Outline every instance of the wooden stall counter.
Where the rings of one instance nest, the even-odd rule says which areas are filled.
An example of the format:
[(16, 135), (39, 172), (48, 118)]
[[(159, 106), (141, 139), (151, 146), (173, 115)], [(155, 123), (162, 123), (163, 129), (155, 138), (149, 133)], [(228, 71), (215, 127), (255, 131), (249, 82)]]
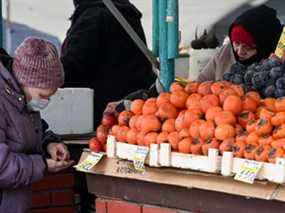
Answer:
[[(90, 170), (86, 172), (87, 183), (89, 192), (94, 194), (100, 198), (106, 198), (123, 200), (140, 204), (146, 204), (197, 212), (229, 212), (233, 213), (238, 212), (284, 212), (285, 206), (285, 186), (265, 181), (258, 181), (253, 184), (248, 184), (236, 181), (231, 178), (212, 174), (164, 168), (153, 168), (147, 167), (145, 173), (139, 173), (132, 167), (132, 162), (118, 159), (108, 158), (104, 156), (99, 163)], [(83, 151), (80, 161), (84, 160), (89, 153), (88, 151)]]

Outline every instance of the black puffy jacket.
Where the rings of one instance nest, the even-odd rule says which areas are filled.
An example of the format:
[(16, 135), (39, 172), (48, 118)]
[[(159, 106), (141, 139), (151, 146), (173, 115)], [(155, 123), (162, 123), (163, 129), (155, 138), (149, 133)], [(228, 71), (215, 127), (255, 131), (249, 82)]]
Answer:
[[(139, 89), (146, 89), (155, 81), (155, 77), (152, 71), (151, 65), (144, 56), (133, 41), (105, 6), (101, 0), (81, 0), (73, 2), (77, 5), (75, 11), (71, 19), (71, 26), (67, 33), (67, 35), (62, 47), (61, 59), (65, 70), (65, 87), (88, 87), (94, 89), (94, 121), (96, 126), (101, 119), (102, 113), (105, 108), (107, 103), (119, 100), (128, 94)], [(143, 41), (145, 42), (145, 36), (140, 20), (142, 16), (140, 12), (127, 0), (113, 0), (114, 3)]]

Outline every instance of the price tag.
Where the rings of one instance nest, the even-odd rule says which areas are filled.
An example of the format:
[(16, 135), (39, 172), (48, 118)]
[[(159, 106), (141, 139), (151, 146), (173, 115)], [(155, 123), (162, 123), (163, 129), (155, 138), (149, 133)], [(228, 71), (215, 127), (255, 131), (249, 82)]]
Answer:
[(133, 162), (135, 170), (136, 170), (143, 173), (144, 171), (145, 173), (145, 168), (144, 163), (148, 154), (149, 150), (149, 148), (145, 147), (140, 147), (138, 146), (133, 158)]
[(261, 162), (246, 160), (241, 166), (238, 172), (235, 176), (234, 179), (240, 181), (248, 183), (253, 184), (254, 181), (256, 177), (262, 166), (262, 162)]
[(102, 158), (104, 154), (105, 153), (92, 153), (88, 155), (85, 160), (84, 160), (80, 163), (79, 164), (74, 166), (74, 168), (75, 168), (82, 171), (88, 171), (94, 167), (94, 166), (98, 164), (98, 163)]
[(283, 59), (285, 52), (285, 27), (283, 27), (283, 30), (278, 43), (275, 51), (275, 55), (281, 59)]

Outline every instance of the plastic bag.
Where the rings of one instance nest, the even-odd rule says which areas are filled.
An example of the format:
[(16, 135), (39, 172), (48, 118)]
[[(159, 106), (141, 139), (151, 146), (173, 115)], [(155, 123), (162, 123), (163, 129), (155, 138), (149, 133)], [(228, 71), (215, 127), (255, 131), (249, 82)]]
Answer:
[(192, 81), (196, 81), (198, 78), (199, 74), (209, 61), (216, 53), (218, 49), (219, 48), (214, 48), (216, 49), (190, 49), (189, 55), (190, 53), (189, 68), (189, 72), (188, 79)]

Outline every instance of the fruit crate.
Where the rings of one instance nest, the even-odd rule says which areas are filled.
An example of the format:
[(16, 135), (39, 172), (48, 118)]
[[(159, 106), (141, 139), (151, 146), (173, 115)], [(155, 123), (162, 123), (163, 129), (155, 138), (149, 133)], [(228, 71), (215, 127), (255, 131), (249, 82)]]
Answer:
[[(206, 172), (213, 173), (219, 173), (221, 169), (221, 161), (222, 157), (219, 155), (219, 151), (216, 149), (209, 149), (209, 155), (207, 156), (200, 155), (186, 154), (175, 152), (171, 152), (171, 148), (170, 144), (166, 143), (160, 144), (151, 144), (147, 158), (144, 164), (154, 167), (167, 167), (176, 168), (187, 169)], [(116, 141), (115, 137), (111, 136), (108, 136), (107, 145), (107, 156), (113, 158), (117, 158), (124, 159), (132, 161), (138, 145), (129, 144), (121, 142)]]
[[(276, 163), (269, 163), (263, 162), (262, 166), (260, 170), (257, 175), (256, 179), (261, 180), (266, 180), (271, 182), (280, 183), (285, 183), (285, 159), (283, 158), (276, 158)], [(247, 159), (233, 157), (233, 153), (231, 152), (224, 152), (221, 163), (221, 174), (224, 176), (234, 176), (239, 170), (241, 166)]]

